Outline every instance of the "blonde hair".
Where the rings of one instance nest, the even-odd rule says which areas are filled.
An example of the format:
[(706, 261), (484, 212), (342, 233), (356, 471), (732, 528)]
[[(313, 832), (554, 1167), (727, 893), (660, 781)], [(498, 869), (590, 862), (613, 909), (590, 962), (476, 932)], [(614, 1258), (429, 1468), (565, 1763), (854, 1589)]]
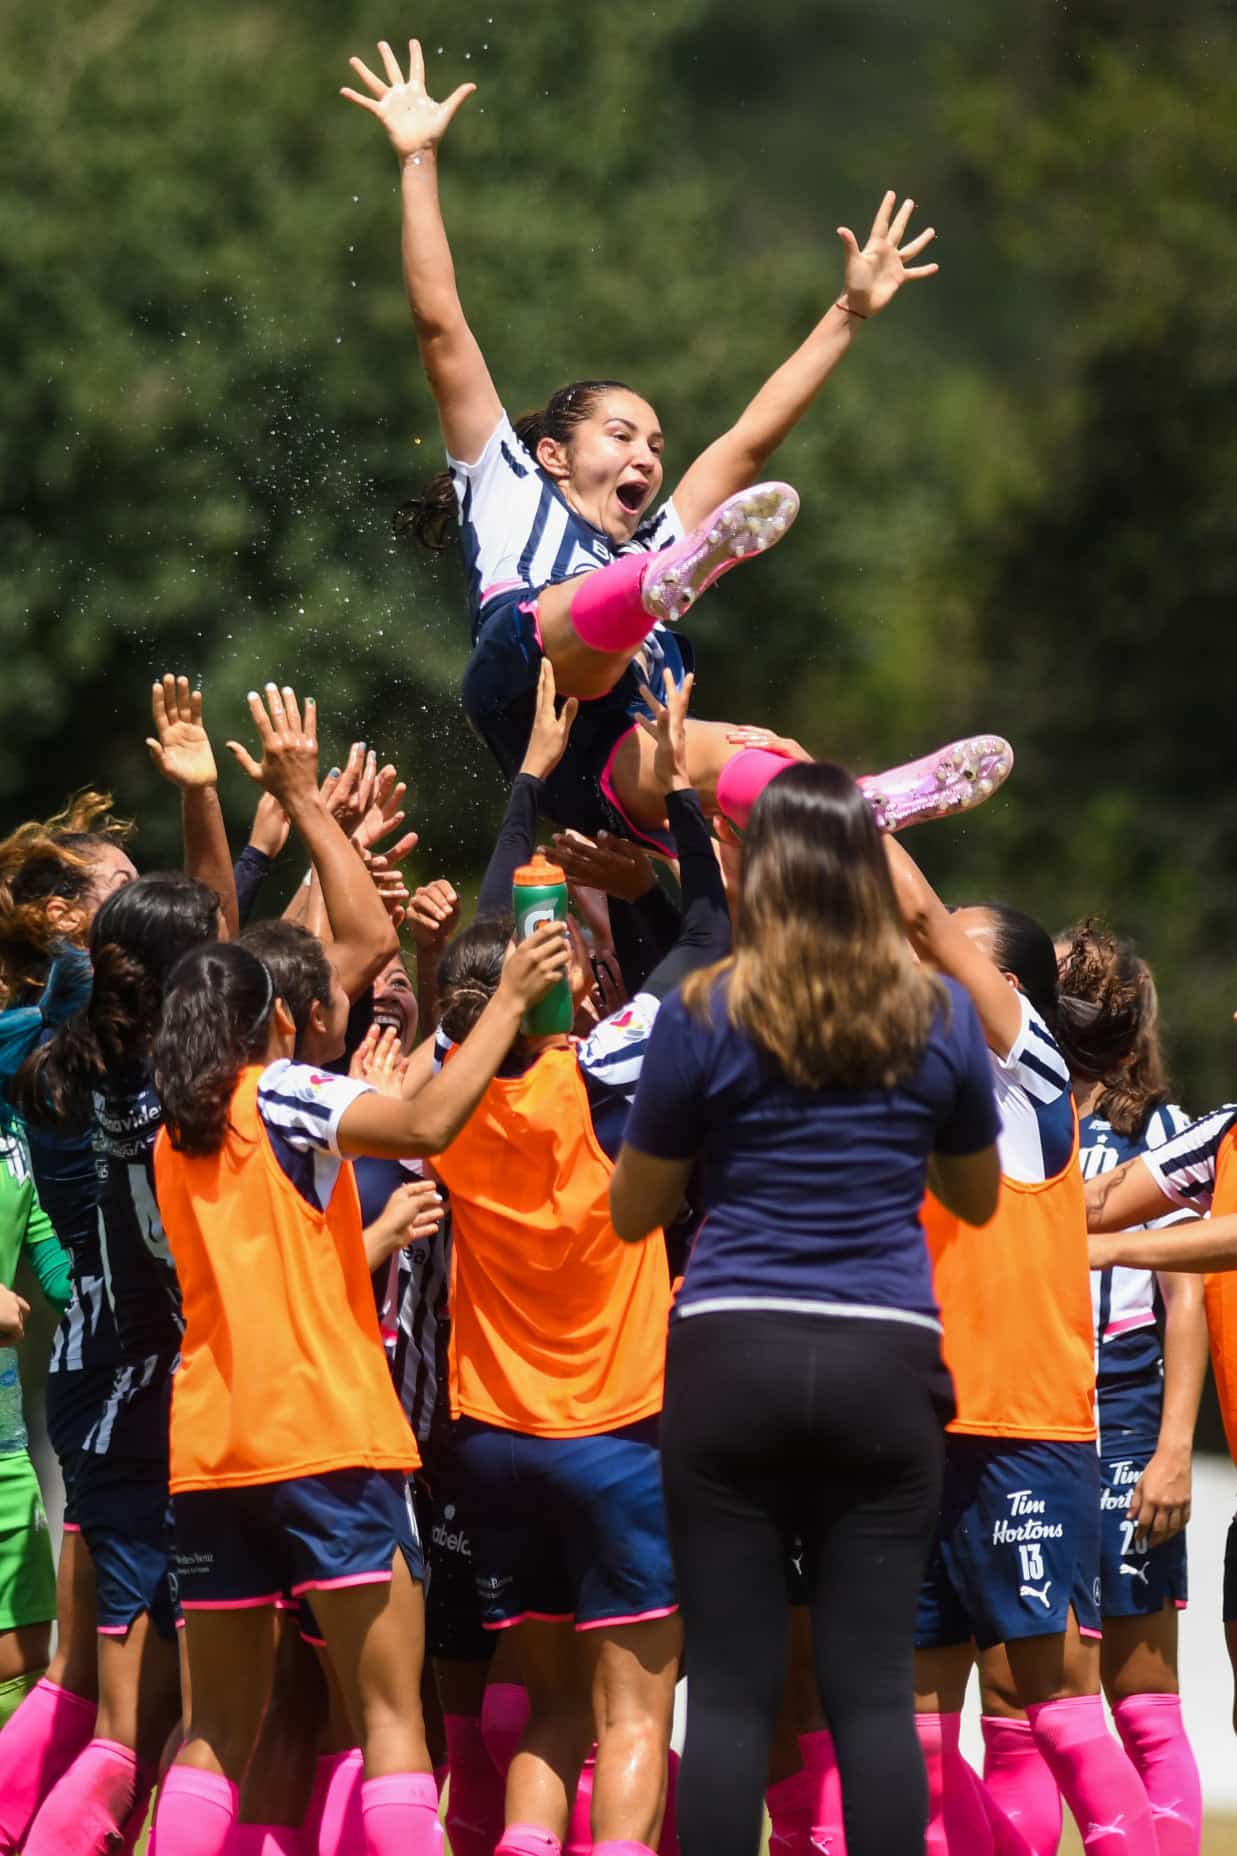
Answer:
[(50, 947), (63, 931), (49, 919), (48, 904), (53, 897), (84, 905), (94, 874), (92, 852), (104, 844), (124, 845), (135, 829), (130, 821), (113, 817), (111, 795), (86, 788), (71, 797), (60, 811), (45, 820), (24, 822), (0, 842), (0, 989), (5, 1003), (18, 1003), (21, 990), (41, 986)]
[(688, 1008), (707, 1018), (714, 985), (724, 979), (727, 1017), (773, 1058), (791, 1082), (804, 1088), (888, 1089), (912, 1073), (922, 1057), (935, 1015), (947, 996), (939, 980), (917, 965), (906, 940), (879, 833), (868, 803), (846, 771), (830, 763), (791, 764), (760, 795), (745, 836), (734, 953), (728, 960), (689, 977), (681, 991)]

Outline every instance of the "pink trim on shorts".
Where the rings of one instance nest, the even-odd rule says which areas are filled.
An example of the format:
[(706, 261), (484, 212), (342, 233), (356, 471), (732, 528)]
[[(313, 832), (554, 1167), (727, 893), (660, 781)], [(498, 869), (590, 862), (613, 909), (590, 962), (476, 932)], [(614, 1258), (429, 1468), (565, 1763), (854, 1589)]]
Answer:
[(174, 1628), (177, 1630), (185, 1630), (186, 1624), (183, 1615), (178, 1614), (174, 1620)]
[(230, 1600), (220, 1600), (216, 1601), (184, 1599), (180, 1600), (181, 1609), (185, 1611), (217, 1611), (251, 1609), (278, 1606), (282, 1593), (271, 1594)]
[(679, 1609), (677, 1603), (661, 1608), (638, 1614), (577, 1622), (574, 1628), (579, 1632), (618, 1627), (661, 1619), (676, 1614)]
[(1082, 1626), (1079, 1624), (1079, 1635), (1083, 1638), (1093, 1640), (1101, 1640), (1103, 1634), (1102, 1629), (1096, 1629)]
[(527, 584), (518, 578), (510, 581), (493, 583), (482, 590), (480, 600), (481, 609), (493, 598), (501, 594), (509, 592)]
[(1175, 1599), (1173, 1602), (1174, 1608), (1179, 1611), (1183, 1611), (1188, 1608), (1188, 1599)]
[(391, 1569), (344, 1576), (326, 1580), (317, 1580), (300, 1583), (292, 1587), (293, 1597), (298, 1598), (308, 1592), (338, 1589), (380, 1583), (390, 1583), (392, 1576)]
[(326, 1649), (326, 1641), (324, 1637), (310, 1634), (302, 1627), (299, 1632), (300, 1640), (311, 1647)]
[(81, 1530), (80, 1524), (72, 1523), (66, 1521), (62, 1523), (62, 1533), (80, 1534)]
[(112, 1637), (122, 1637), (126, 1636), (136, 1618), (123, 1626), (106, 1626), (100, 1625), (96, 1626), (96, 1635)]
[(495, 1623), (483, 1621), (483, 1629), (490, 1631), (502, 1631), (527, 1621), (572, 1622), (575, 1616), (574, 1612), (559, 1614), (544, 1613), (530, 1610)]
[(530, 601), (522, 602), (518, 609), (523, 613), (530, 615), (535, 639), (539, 651), (544, 657), (545, 653), (540, 623), (539, 610), (539, 599), (535, 597)]
[(638, 725), (634, 721), (617, 739), (605, 763), (600, 776), (600, 784), (604, 795), (619, 814), (633, 835), (643, 847), (666, 861), (670, 861), (664, 846), (644, 832), (630, 817), (618, 798), (612, 776), (613, 764), (620, 748), (629, 736), (636, 732)]

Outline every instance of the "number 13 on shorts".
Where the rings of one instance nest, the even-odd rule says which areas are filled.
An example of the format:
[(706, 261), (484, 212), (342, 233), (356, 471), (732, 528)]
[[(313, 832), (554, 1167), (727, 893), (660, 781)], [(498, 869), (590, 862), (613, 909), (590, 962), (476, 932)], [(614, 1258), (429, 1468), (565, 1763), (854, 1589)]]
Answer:
[(1018, 1550), (1021, 1564), (1021, 1577), (1024, 1582), (1041, 1581), (1044, 1576), (1044, 1566), (1041, 1548), (1038, 1544), (1020, 1545)]

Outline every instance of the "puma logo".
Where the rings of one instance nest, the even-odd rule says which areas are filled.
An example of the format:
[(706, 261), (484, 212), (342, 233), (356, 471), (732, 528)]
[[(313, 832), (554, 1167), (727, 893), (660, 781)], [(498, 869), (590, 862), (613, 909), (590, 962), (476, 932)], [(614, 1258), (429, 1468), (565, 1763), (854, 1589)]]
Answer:
[(1150, 1569), (1147, 1564), (1133, 1565), (1122, 1563), (1120, 1570), (1121, 1576), (1129, 1576), (1137, 1579), (1145, 1584), (1149, 1584), (1149, 1573)]
[(1042, 1589), (1025, 1583), (1020, 1586), (1020, 1597), (1037, 1599), (1044, 1606), (1045, 1610), (1051, 1609), (1048, 1595), (1051, 1588), (1051, 1581), (1046, 1581)]

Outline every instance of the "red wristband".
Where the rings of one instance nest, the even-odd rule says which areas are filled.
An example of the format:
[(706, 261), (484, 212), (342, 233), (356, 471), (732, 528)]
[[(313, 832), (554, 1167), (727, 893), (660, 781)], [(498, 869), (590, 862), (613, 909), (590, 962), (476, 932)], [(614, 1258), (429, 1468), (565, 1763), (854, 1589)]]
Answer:
[(869, 319), (867, 316), (855, 310), (846, 303), (840, 300), (836, 300), (834, 306), (848, 315), (856, 317), (861, 320)]

